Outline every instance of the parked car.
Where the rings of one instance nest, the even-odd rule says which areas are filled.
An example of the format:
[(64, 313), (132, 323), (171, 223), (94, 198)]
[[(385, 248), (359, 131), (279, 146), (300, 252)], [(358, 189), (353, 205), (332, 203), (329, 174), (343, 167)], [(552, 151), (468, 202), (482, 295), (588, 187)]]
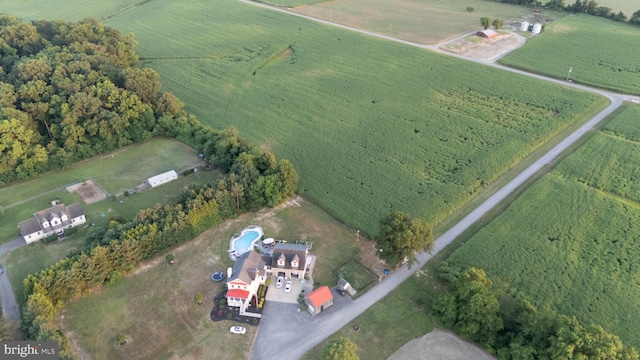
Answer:
[(278, 288), (282, 288), (284, 280), (283, 277), (277, 277), (276, 287)]
[(285, 285), (284, 291), (287, 292), (287, 293), (291, 291), (292, 286), (292, 282), (291, 281), (287, 281)]
[(246, 332), (246, 328), (239, 326), (234, 326), (230, 328), (230, 332), (234, 334), (245, 334)]

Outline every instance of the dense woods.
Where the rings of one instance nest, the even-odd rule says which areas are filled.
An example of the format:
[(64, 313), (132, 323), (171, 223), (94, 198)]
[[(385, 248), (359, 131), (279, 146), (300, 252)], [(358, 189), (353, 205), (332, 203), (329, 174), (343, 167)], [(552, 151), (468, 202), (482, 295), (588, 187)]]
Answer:
[(66, 301), (82, 295), (93, 287), (113, 284), (142, 261), (194, 237), (209, 228), (243, 211), (275, 206), (295, 194), (298, 176), (291, 163), (285, 160), (278, 161), (271, 152), (256, 149), (239, 135), (236, 129), (217, 130), (204, 125), (182, 110), (182, 103), (170, 93), (162, 93), (158, 74), (151, 69), (131, 67), (137, 60), (134, 48), (136, 43), (132, 35), (125, 36), (93, 19), (72, 23), (62, 21), (25, 23), (0, 13), (0, 184), (25, 178), (65, 166), (71, 163), (160, 135), (175, 137), (201, 151), (208, 161), (228, 175), (216, 184), (192, 185), (184, 189), (176, 204), (158, 204), (152, 208), (141, 210), (134, 219), (112, 218), (107, 228), (92, 228), (84, 247), (51, 267), (28, 277), (24, 281), (26, 300), (22, 313), (22, 330), (27, 339), (59, 341), (61, 359), (72, 358), (69, 341), (54, 323), (56, 312)]
[(134, 50), (136, 43), (132, 35), (125, 36), (93, 19), (88, 19), (78, 23), (70, 23), (59, 20), (27, 23), (0, 13), (0, 183), (18, 180), (50, 170), (62, 168), (71, 163), (160, 135), (176, 136), (176, 124), (187, 122), (188, 115), (181, 110), (182, 105), (172, 94), (160, 92), (159, 75), (151, 69), (130, 67), (138, 60)]
[(442, 294), (434, 303), (433, 312), (445, 326), (451, 327), (459, 335), (480, 345), (500, 359), (543, 359), (547, 360), (574, 359), (615, 359), (634, 360), (639, 358), (636, 348), (624, 346), (618, 337), (607, 332), (601, 326), (580, 324), (576, 318), (557, 314), (551, 311), (536, 308), (530, 302), (515, 295), (515, 289), (497, 289), (483, 271), (474, 267), (460, 272), (444, 266), (441, 270), (450, 284), (449, 292)]

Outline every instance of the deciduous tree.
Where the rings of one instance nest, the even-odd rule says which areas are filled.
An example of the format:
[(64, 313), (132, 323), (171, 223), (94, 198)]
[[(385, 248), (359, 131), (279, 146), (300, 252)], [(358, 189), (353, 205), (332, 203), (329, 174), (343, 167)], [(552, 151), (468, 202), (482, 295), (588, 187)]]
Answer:
[(480, 23), (482, 27), (486, 30), (487, 29), (491, 26), (491, 23), (492, 21), (490, 17), (481, 17), (480, 19)]
[(415, 253), (421, 251), (431, 251), (433, 246), (433, 236), (429, 225), (418, 219), (413, 219), (406, 213), (400, 212), (396, 212), (380, 220), (380, 233), (377, 240), (377, 247), (379, 256), (392, 266), (396, 266), (406, 258), (410, 266), (415, 262)]
[(357, 345), (347, 338), (342, 337), (337, 339), (332, 340), (325, 349), (323, 356), (323, 360), (359, 360), (357, 353)]

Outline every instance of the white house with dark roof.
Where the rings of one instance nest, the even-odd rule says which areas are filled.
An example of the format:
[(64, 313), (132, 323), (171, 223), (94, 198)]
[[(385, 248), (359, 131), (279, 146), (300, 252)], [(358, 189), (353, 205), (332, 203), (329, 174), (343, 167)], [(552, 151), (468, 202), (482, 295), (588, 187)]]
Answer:
[(299, 279), (304, 278), (307, 262), (308, 249), (306, 244), (297, 244), (279, 243), (275, 245), (272, 253), (271, 264), (271, 269), (274, 277), (279, 277)]
[(235, 262), (231, 273), (227, 281), (227, 290), (226, 297), (228, 305), (240, 308), (240, 313), (244, 313), (246, 308), (256, 296), (260, 285), (265, 284), (269, 267), (266, 263), (261, 255), (253, 251), (250, 251), (240, 256)]
[(75, 203), (66, 207), (64, 204), (59, 204), (47, 209), (35, 213), (33, 218), (18, 223), (18, 227), (21, 235), (27, 243), (31, 243), (52, 235), (55, 233), (61, 234), (66, 229), (78, 226), (86, 223), (86, 219), (85, 214), (79, 203)]

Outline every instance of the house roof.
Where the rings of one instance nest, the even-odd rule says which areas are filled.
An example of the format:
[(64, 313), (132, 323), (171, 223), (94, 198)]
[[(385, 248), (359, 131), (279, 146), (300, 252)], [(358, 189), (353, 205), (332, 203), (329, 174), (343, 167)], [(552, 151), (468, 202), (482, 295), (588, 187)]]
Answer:
[(235, 280), (239, 280), (249, 285), (256, 277), (256, 274), (264, 274), (264, 262), (259, 254), (253, 251), (249, 251), (238, 258), (235, 262), (232, 271), (232, 275), (228, 279), (227, 283), (233, 282)]
[(69, 217), (71, 219), (79, 217), (85, 214), (81, 207), (82, 206), (78, 203), (74, 203), (66, 207), (67, 213)]
[(481, 35), (489, 38), (492, 37), (499, 35), (496, 31), (490, 29), (486, 29), (478, 32), (479, 34), (483, 34)]
[(315, 307), (318, 307), (324, 304), (333, 298), (333, 296), (328, 286), (322, 286), (304, 297)]
[(226, 294), (226, 297), (230, 297), (246, 299), (249, 297), (249, 291), (240, 289), (229, 289)]
[[(291, 261), (295, 259), (299, 262), (298, 269), (305, 269), (306, 266), (307, 254), (308, 253), (306, 244), (294, 244), (280, 243), (276, 244), (273, 250), (271, 266), (274, 267), (278, 267), (277, 263), (278, 259), (284, 258), (285, 262), (284, 269), (291, 269)], [(297, 256), (297, 259), (294, 258)]]
[(41, 230), (40, 225), (36, 219), (32, 218), (18, 223), (18, 225), (20, 232), (23, 236), (29, 235), (37, 232)]
[(48, 227), (47, 231), (54, 230), (71, 224), (70, 219), (76, 218), (85, 214), (79, 203), (75, 203), (68, 206), (61, 204), (36, 212), (33, 218), (18, 223), (18, 226), (22, 235), (27, 235), (35, 233), (38, 231), (42, 230), (42, 224), (44, 220), (50, 221), (55, 217), (61, 218), (63, 214), (67, 214), (68, 220), (62, 221), (60, 225)]
[(178, 177), (177, 176), (177, 174), (175, 170), (171, 170), (166, 172), (165, 172), (155, 176), (148, 178), (147, 180), (150, 184), (164, 179), (169, 177), (174, 178)]

